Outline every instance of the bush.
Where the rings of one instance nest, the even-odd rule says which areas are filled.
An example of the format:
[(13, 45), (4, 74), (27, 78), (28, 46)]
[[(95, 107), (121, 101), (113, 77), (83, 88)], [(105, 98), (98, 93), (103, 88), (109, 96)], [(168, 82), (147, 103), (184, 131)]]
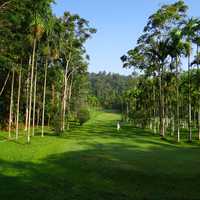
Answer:
[(55, 114), (53, 116), (51, 126), (52, 124), (52, 129), (56, 134), (60, 135), (61, 133), (60, 126), (61, 128), (61, 120), (60, 119), (61, 115), (59, 111), (55, 112)]
[(78, 122), (79, 120), (80, 125), (82, 125), (90, 119), (90, 114), (88, 109), (82, 108), (84, 109), (80, 109), (77, 114)]

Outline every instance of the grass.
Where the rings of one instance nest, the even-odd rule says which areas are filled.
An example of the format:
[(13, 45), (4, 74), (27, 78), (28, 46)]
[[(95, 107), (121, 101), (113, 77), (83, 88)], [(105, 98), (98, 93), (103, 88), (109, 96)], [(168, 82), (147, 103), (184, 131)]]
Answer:
[(133, 128), (128, 125), (123, 125), (119, 134), (116, 130), (116, 122), (121, 119), (119, 114), (106, 112), (102, 113), (99, 112), (94, 114), (91, 120), (82, 127), (73, 129), (63, 137), (53, 136), (50, 132), (43, 138), (37, 136), (31, 139), (31, 145), (27, 145), (25, 140), (21, 138), (18, 142), (4, 140), (5, 133), (1, 132), (0, 137), (0, 199), (5, 200), (15, 199), (16, 200), (76, 200), (155, 200), (159, 199), (164, 200), (170, 199), (191, 200), (200, 199), (200, 161), (199, 157), (200, 153), (199, 143), (191, 144), (184, 142), (180, 144), (173, 143), (168, 140), (162, 140), (157, 136), (153, 135), (147, 131)]

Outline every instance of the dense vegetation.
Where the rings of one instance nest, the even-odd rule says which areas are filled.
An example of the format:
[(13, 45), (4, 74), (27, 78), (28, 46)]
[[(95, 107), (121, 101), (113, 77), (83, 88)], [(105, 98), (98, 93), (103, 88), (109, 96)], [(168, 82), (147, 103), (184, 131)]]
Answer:
[(129, 82), (130, 82), (132, 78), (131, 76), (127, 76), (103, 72), (100, 72), (96, 74), (94, 73), (90, 73), (89, 76), (90, 83), (91, 89), (91, 97), (93, 97), (93, 102), (95, 102), (100, 106), (106, 109), (115, 109), (121, 111), (123, 108), (123, 98), (122, 98), (124, 91), (129, 89)]
[[(69, 121), (79, 121), (78, 117), (87, 109), (88, 84), (87, 67), (89, 57), (84, 46), (86, 42), (96, 30), (90, 27), (89, 22), (78, 15), (66, 11), (63, 16), (59, 18), (53, 15), (51, 6), (53, 2), (52, 0), (35, 0), (34, 3), (30, 0), (6, 0), (0, 2), (0, 97), (0, 127), (8, 130), (8, 137), (12, 139), (12, 131), (16, 130), (15, 136), (18, 140), (19, 128), (25, 128), (28, 143), (30, 140), (30, 136), (34, 136), (35, 127), (41, 125), (41, 136), (44, 136), (44, 126), (49, 125), (58, 132), (63, 133), (69, 126)], [(81, 123), (85, 121), (82, 116)]]
[[(177, 141), (180, 142), (180, 130), (187, 129), (188, 133), (188, 140), (191, 142), (193, 138), (192, 134), (198, 132), (198, 138), (200, 141), (200, 105), (199, 101), (200, 95), (200, 69), (199, 71), (200, 57), (199, 49), (200, 41), (200, 20), (197, 18), (189, 18), (187, 14), (188, 6), (181, 0), (171, 4), (162, 6), (160, 9), (150, 16), (143, 33), (139, 38), (137, 42), (137, 46), (133, 49), (129, 50), (127, 54), (121, 57), (125, 67), (133, 67), (138, 72), (143, 72), (137, 78), (131, 90), (126, 91), (126, 100), (128, 107), (127, 116), (138, 126), (151, 128), (155, 133), (159, 133), (163, 138), (168, 133), (175, 136)], [(185, 64), (187, 66), (187, 72)]]

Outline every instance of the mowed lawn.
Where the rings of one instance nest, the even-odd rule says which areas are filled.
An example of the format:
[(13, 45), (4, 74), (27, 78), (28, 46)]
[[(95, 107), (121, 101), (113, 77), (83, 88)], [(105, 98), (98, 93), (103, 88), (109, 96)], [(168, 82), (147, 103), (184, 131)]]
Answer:
[(19, 142), (11, 141), (9, 142), (4, 140), (4, 133), (1, 133), (0, 142), (0, 199), (5, 200), (30, 200), (34, 199), (49, 200), (134, 200), (140, 199), (149, 200), (158, 200), (174, 199), (187, 200), (200, 199), (200, 145), (183, 143), (181, 144), (173, 144), (172, 142), (161, 140), (158, 136), (154, 136), (150, 133), (144, 130), (131, 128), (129, 125), (122, 125), (122, 130), (118, 133), (116, 130), (116, 124), (120, 117), (118, 114), (108, 113), (104, 112), (95, 116), (87, 123), (80, 128), (73, 129), (63, 137), (54, 136), (49, 133), (43, 139), (39, 136), (32, 138), (31, 144), (28, 146), (23, 138)]

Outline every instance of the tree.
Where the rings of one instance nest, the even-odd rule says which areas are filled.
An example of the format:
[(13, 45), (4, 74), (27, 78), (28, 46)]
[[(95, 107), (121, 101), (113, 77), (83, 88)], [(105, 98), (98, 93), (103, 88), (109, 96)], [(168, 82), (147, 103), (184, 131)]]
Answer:
[(12, 80), (11, 87), (10, 102), (10, 107), (9, 122), (9, 139), (11, 139), (11, 127), (12, 129), (11, 125), (12, 127), (13, 117), (13, 99), (14, 85), (15, 74), (15, 70), (13, 67), (12, 72)]
[(167, 70), (169, 54), (169, 48), (170, 40), (168, 36), (171, 30), (179, 24), (180, 24), (185, 17), (187, 9), (187, 7), (183, 1), (177, 1), (176, 3), (162, 6), (159, 10), (149, 17), (149, 20), (147, 24), (144, 29), (144, 34), (138, 39), (138, 43), (137, 47), (129, 51), (127, 57), (126, 55), (121, 58), (124, 64), (124, 67), (134, 67), (144, 71), (148, 74), (152, 75), (156, 74), (159, 78), (159, 107), (160, 129), (160, 134), (163, 138), (165, 135), (165, 126), (166, 122), (165, 121), (166, 115), (164, 87), (165, 83), (164, 82), (164, 75)]
[[(195, 27), (195, 34), (193, 39), (193, 43), (196, 44), (196, 55), (194, 60), (192, 64), (192, 65), (196, 64), (197, 68), (197, 77), (200, 77), (200, 72), (199, 68), (200, 60), (199, 54), (200, 38), (200, 21), (198, 18), (196, 21), (197, 23)], [(198, 101), (198, 135), (200, 141), (200, 104)], [(198, 91), (199, 95), (198, 95), (200, 98), (200, 85), (198, 88)]]
[[(90, 27), (89, 22), (78, 15), (73, 15), (67, 11), (63, 17), (59, 18), (53, 15), (51, 7), (52, 0), (35, 0), (34, 3), (30, 0), (24, 0), (18, 1), (14, 0), (6, 1), (0, 1), (0, 74), (0, 126), (3, 128), (8, 128), (10, 137), (13, 126), (16, 126), (16, 139), (18, 138), (20, 129), (19, 122), (24, 121), (27, 139), (28, 143), (30, 143), (31, 132), (34, 137), (35, 124), (42, 123), (41, 135), (44, 136), (44, 127), (48, 122), (48, 126), (53, 126), (54, 116), (59, 116), (58, 123), (61, 121), (61, 112), (64, 117), (62, 117), (63, 121), (62, 126), (64, 129), (66, 120), (69, 128), (69, 120), (78, 120), (77, 115), (78, 111), (76, 108), (79, 103), (83, 107), (87, 104), (86, 100), (88, 95), (88, 80), (87, 76), (88, 58), (85, 47), (86, 42), (96, 30)], [(61, 123), (58, 127), (61, 128)]]
[(182, 33), (180, 29), (176, 28), (174, 28), (171, 32), (169, 36), (170, 36), (170, 44), (169, 49), (170, 55), (172, 59), (172, 65), (175, 64), (175, 68), (176, 84), (176, 124), (176, 128), (177, 142), (180, 142), (180, 110), (179, 87), (179, 77), (180, 69), (179, 71), (180, 62), (180, 58), (183, 53), (184, 55), (185, 49), (185, 44), (182, 40)]
[[(21, 90), (21, 86), (22, 72), (22, 66), (21, 67), (20, 65), (19, 71), (18, 86), (18, 90), (17, 105), (17, 112), (16, 127), (16, 140), (18, 140), (19, 132), (19, 115), (20, 109), (19, 111), (20, 107), (20, 102)], [(22, 64), (22, 63), (21, 61), (21, 66)]]
[(191, 66), (191, 56), (192, 46), (192, 42), (194, 35), (196, 29), (198, 25), (198, 21), (197, 19), (189, 18), (185, 23), (185, 25), (183, 29), (183, 34), (185, 35), (186, 39), (186, 53), (188, 60), (188, 118), (189, 136), (189, 140), (191, 143), (192, 139), (192, 128), (191, 124), (192, 120), (191, 115), (192, 115), (191, 98), (191, 72), (190, 74)]
[[(76, 69), (78, 67), (72, 68), (70, 70), (70, 64), (72, 64), (73, 60), (72, 60), (74, 55), (76, 56), (77, 54), (84, 55), (83, 53), (85, 52), (84, 47), (84, 43), (90, 38), (91, 34), (96, 32), (96, 30), (92, 28), (89, 27), (89, 25), (88, 21), (84, 19), (77, 15), (72, 15), (68, 12), (65, 12), (62, 21), (64, 29), (61, 45), (62, 45), (61, 49), (61, 53), (65, 64), (65, 68), (63, 86), (63, 92), (61, 114), (61, 132), (64, 132), (65, 128), (66, 109), (67, 97), (69, 93), (67, 94), (68, 90), (67, 89), (69, 82), (69, 80)], [(79, 59), (83, 57), (81, 56), (80, 55)]]

